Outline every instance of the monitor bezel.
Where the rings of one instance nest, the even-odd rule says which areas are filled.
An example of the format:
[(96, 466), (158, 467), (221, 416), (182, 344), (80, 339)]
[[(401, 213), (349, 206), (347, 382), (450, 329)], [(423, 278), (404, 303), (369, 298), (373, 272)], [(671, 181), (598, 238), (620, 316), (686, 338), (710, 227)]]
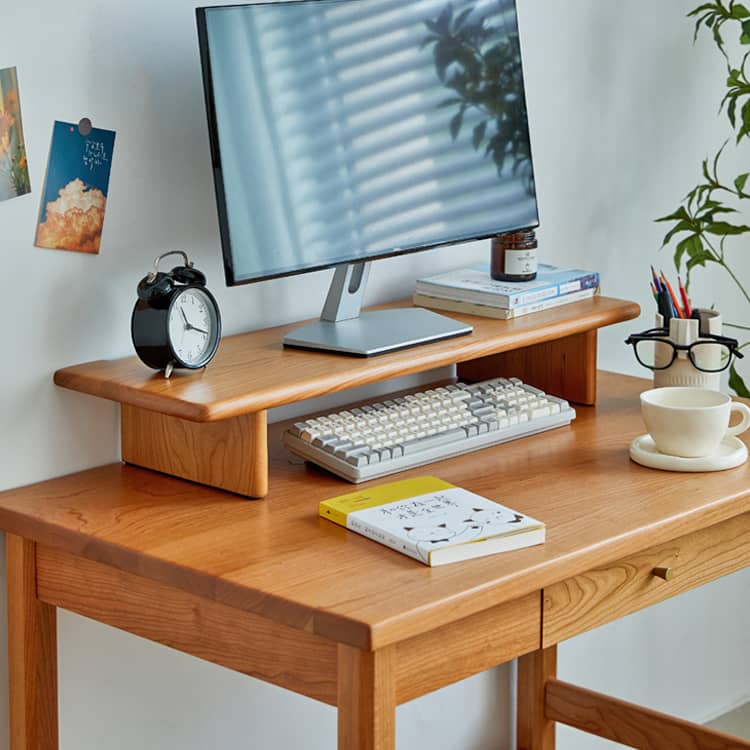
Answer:
[[(202, 6), (195, 9), (207, 120), (222, 253), (226, 286), (231, 287), (326, 270), (350, 263), (361, 263), (407, 255), (459, 244), (489, 239), (499, 234), (534, 229), (540, 227), (539, 212), (539, 203), (536, 184), (531, 133), (528, 128), (531, 176), (533, 182), (537, 221), (531, 225), (503, 226), (495, 230), (451, 238), (428, 244), (420, 244), (403, 248), (396, 248), (365, 257), (359, 256), (346, 260), (314, 264), (291, 270), (238, 279), (234, 272), (234, 263), (221, 160), (221, 155), (215, 105), (206, 16), (207, 11), (262, 6), (297, 5), (319, 3), (329, 5), (360, 2), (358, 0), (283, 0), (279, 2), (233, 3), (225, 5)], [(525, 73), (521, 37), (519, 28), (519, 43), (521, 72), (523, 83), (522, 100), (528, 116)], [(518, 0), (512, 0), (518, 25)]]

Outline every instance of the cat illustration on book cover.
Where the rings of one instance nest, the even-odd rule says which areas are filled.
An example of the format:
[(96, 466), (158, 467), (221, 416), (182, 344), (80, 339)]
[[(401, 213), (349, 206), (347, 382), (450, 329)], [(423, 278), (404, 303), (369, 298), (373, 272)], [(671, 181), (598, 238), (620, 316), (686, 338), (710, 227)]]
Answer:
[(482, 508), (473, 508), (471, 516), (463, 520), (462, 525), (452, 524), (445, 521), (446, 516), (431, 519), (429, 524), (421, 526), (403, 526), (410, 540), (415, 541), (420, 556), (425, 562), (429, 560), (430, 551), (440, 544), (449, 543), (462, 543), (484, 538), (490, 530), (494, 530), (504, 524), (519, 524), (525, 517), (520, 514), (504, 509), (490, 511)]

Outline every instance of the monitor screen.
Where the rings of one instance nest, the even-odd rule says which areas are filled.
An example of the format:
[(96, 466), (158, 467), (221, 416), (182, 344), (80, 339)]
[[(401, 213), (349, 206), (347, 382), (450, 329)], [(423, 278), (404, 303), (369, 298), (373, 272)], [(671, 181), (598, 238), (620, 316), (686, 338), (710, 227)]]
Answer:
[(511, 0), (296, 0), (288, 2), (197, 9), (197, 15), (226, 278), (230, 285), (424, 249), (538, 225), (515, 2)]

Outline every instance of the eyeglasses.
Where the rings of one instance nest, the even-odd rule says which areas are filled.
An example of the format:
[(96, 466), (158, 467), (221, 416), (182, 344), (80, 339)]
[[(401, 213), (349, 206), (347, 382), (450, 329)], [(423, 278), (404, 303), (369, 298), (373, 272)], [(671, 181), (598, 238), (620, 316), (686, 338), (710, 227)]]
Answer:
[(670, 339), (668, 329), (658, 328), (629, 336), (625, 343), (633, 346), (638, 362), (646, 368), (656, 371), (667, 369), (675, 362), (680, 352), (686, 352), (687, 357), (695, 368), (703, 372), (713, 373), (724, 371), (730, 366), (733, 355), (741, 360), (744, 356), (740, 350), (736, 339), (710, 334), (702, 334), (698, 340), (688, 345), (677, 345)]

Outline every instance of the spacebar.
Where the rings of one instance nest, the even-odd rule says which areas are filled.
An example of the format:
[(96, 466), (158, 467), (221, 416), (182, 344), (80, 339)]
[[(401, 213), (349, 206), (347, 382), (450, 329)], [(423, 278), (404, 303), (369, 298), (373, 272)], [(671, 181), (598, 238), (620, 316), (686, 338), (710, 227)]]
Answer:
[(409, 455), (433, 448), (448, 444), (455, 444), (467, 437), (467, 433), (464, 429), (458, 428), (430, 436), (419, 438), (401, 443), (405, 455)]

